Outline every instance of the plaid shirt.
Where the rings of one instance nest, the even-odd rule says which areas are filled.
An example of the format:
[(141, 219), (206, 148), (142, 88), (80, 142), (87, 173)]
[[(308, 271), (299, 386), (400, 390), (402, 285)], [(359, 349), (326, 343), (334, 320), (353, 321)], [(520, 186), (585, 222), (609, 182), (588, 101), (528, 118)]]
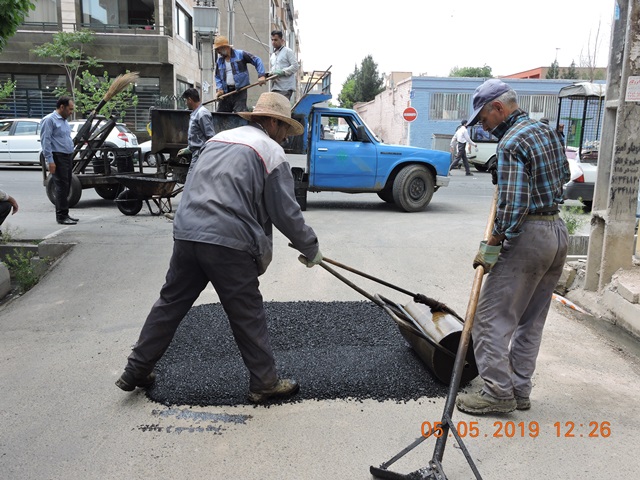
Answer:
[(508, 240), (519, 235), (527, 214), (533, 214), (563, 203), (563, 185), (570, 180), (570, 172), (563, 145), (557, 133), (547, 125), (530, 119), (527, 113), (519, 109), (511, 114), (507, 120), (496, 127), (491, 133), (500, 139), (497, 149), (498, 199), (498, 210), (492, 235), (498, 236), (504, 234)]

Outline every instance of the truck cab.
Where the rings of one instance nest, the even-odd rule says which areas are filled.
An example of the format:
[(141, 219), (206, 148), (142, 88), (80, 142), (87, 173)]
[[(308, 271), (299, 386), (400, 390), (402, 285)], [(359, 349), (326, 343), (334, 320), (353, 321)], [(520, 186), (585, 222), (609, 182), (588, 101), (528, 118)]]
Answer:
[[(312, 94), (303, 98), (293, 112), (294, 118), (302, 123), (305, 128), (302, 140), (292, 142), (293, 148), (288, 150), (296, 184), (296, 195), (302, 207), (306, 208), (306, 192), (337, 191), (352, 193), (375, 192), (384, 201), (395, 204), (402, 210), (409, 212), (421, 211), (428, 205), (434, 192), (442, 186), (449, 185), (449, 153), (415, 147), (383, 144), (353, 109), (314, 107), (319, 103), (331, 97), (321, 94)], [(326, 130), (327, 125), (335, 125), (334, 133)], [(301, 164), (301, 155), (306, 159), (306, 165)]]

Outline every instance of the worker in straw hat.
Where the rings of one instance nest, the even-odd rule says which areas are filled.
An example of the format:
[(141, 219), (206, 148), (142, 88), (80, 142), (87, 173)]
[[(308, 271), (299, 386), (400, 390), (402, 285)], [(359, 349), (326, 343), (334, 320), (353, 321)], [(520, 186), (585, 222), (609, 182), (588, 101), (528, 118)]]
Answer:
[(247, 111), (247, 90), (239, 90), (250, 84), (250, 79), (247, 65), (252, 64), (257, 71), (259, 84), (264, 86), (266, 73), (262, 60), (249, 52), (233, 48), (225, 36), (219, 36), (215, 39), (213, 47), (217, 54), (215, 78), (217, 91), (216, 92), (217, 97), (237, 91), (238, 92), (219, 101), (217, 112), (242, 112)]
[(274, 397), (287, 397), (296, 393), (300, 387), (294, 379), (278, 378), (268, 332), (258, 277), (265, 272), (272, 258), (272, 225), (279, 229), (302, 254), (298, 259), (309, 268), (323, 261), (316, 235), (306, 223), (295, 198), (293, 177), (281, 144), (288, 135), (303, 134), (303, 126), (291, 118), (290, 102), (280, 94), (269, 92), (260, 96), (253, 112), (240, 113), (250, 124), (220, 132), (206, 143), (192, 173), (188, 176), (183, 195), (174, 220), (174, 249), (165, 283), (147, 318), (124, 372), (116, 383), (124, 391), (151, 385), (155, 380), (154, 367), (168, 347), (180, 323), (207, 284), (211, 282), (229, 319), (231, 329), (249, 374), (249, 402), (262, 403)]

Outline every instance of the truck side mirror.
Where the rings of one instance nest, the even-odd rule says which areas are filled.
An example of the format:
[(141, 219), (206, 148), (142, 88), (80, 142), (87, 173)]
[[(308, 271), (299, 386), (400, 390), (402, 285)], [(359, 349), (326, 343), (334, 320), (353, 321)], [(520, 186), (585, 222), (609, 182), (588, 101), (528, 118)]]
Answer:
[(371, 143), (371, 141), (366, 131), (366, 129), (364, 125), (358, 125), (356, 131), (357, 139), (355, 140), (366, 143)]

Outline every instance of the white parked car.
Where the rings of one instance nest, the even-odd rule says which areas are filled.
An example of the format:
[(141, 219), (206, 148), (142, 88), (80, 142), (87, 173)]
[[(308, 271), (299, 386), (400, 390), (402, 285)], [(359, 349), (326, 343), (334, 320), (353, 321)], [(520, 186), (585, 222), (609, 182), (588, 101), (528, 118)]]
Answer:
[(139, 146), (141, 150), (141, 153), (144, 163), (151, 167), (156, 166), (164, 161), (164, 155), (161, 153), (155, 154), (151, 153), (151, 149), (152, 141), (151, 140), (141, 143)]
[(565, 147), (571, 173), (570, 181), (564, 185), (564, 199), (579, 200), (583, 203), (585, 211), (590, 211), (592, 207), (596, 179), (597, 177), (597, 154), (595, 160), (588, 161), (581, 161), (578, 153), (578, 149), (574, 147)]
[(40, 136), (40, 125), (41, 119), (19, 118), (0, 119), (0, 163), (8, 163), (24, 165), (39, 165), (39, 161), (41, 149)]
[(467, 154), (468, 159), (470, 164), (474, 166), (477, 171), (486, 172), (497, 160), (496, 151), (498, 139), (494, 136), (482, 129), (481, 125), (476, 125), (467, 129), (470, 137), (477, 145), (477, 149), (469, 144), (470, 149)]
[[(131, 132), (124, 123), (116, 123), (115, 127), (110, 132), (103, 144), (103, 147), (116, 148), (138, 148), (138, 143), (136, 135)], [(86, 122), (86, 120), (74, 120), (69, 122), (71, 129), (71, 137), (74, 138), (77, 134), (79, 130)], [(108, 152), (107, 155), (111, 164), (115, 166), (115, 154), (112, 152)], [(95, 155), (99, 157), (99, 151)]]

